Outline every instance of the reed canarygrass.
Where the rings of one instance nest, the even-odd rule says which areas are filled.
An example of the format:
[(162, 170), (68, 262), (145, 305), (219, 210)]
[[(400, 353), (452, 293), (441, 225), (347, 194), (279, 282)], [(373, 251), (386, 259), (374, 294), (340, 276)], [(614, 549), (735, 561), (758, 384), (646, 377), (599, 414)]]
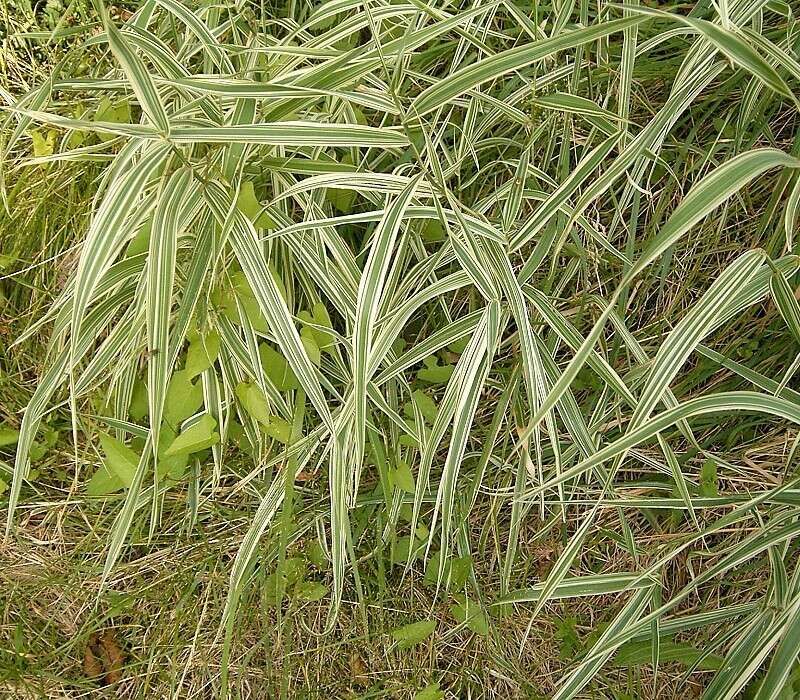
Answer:
[[(280, 532), (279, 567), (288, 544), (302, 535), (289, 511), (307, 474), (327, 493), (327, 507), (312, 517), (331, 565), (328, 627), (358, 575), (364, 529), (351, 521), (366, 500), (377, 504), (369, 528), (388, 547), (402, 530), (412, 533), (404, 564), (432, 560), (436, 591), (448, 589), (455, 559), (482, 556), (485, 544), (470, 537), (470, 514), (487, 502), (506, 542), (499, 590), (482, 590), (473, 574), (461, 583), (488, 611), (524, 603), (535, 620), (552, 601), (615, 594), (621, 603), (587, 652), (569, 667), (553, 697), (578, 698), (622, 646), (645, 638), (657, 670), (663, 636), (736, 619), (723, 644), (727, 659), (706, 686), (704, 698), (735, 698), (747, 689), (759, 700), (791, 697), (800, 628), (798, 481), (793, 443), (771, 479), (742, 491), (708, 490), (685, 454), (737, 471), (710, 439), (708, 417), (757, 416), (793, 441), (800, 423), (800, 398), (791, 385), (797, 361), (772, 377), (705, 344), (767, 304), (778, 310), (785, 331), (779, 357), (796, 357), (800, 338), (795, 231), (800, 188), (797, 132), (798, 30), (790, 3), (762, 0), (718, 0), (658, 11), (642, 3), (575, 0), (527, 5), (501, 0), (478, 4), (333, 0), (312, 6), (292, 2), (280, 13), (249, 3), (230, 5), (144, 0), (121, 22), (97, 3), (83, 41), (66, 52), (47, 78), (20, 96), (5, 95), (3, 197), (8, 207), (15, 179), (43, 169), (102, 167), (77, 262), (57, 299), (17, 342), (48, 332), (47, 361), (22, 419), (9, 494), (5, 536), (13, 538), (38, 430), (51, 410), (69, 408), (76, 451), (102, 433), (98, 471), (82, 475), (75, 497), (118, 493), (102, 576), (111, 577), (136, 529), (158, 534), (169, 492), (189, 489), (188, 521), (223, 488), (254, 489), (261, 500), (228, 573), (227, 601), (219, 620), (227, 644), (266, 534)], [(757, 601), (682, 614), (686, 600), (747, 564), (764, 560), (768, 578)], [(532, 585), (515, 579), (519, 541), (531, 527), (571, 533), (552, 568)], [(630, 569), (587, 573), (579, 564), (613, 511)], [(640, 541), (631, 524), (644, 511), (678, 513), (680, 529), (653, 551)], [(697, 275), (677, 262), (731, 228), (725, 256)], [(701, 360), (737, 379), (723, 390), (700, 382), (679, 392), (675, 385)], [(677, 590), (664, 577), (693, 550), (707, 558)], [(682, 285), (682, 274), (695, 285), (679, 313), (662, 305), (664, 285)], [(54, 146), (20, 160), (32, 133), (51, 136)], [(662, 476), (673, 490), (629, 491), (635, 480)], [(736, 234), (756, 212), (764, 217), (755, 234)], [(77, 69), (88, 51), (97, 67)], [(60, 26), (48, 40), (71, 36)]]

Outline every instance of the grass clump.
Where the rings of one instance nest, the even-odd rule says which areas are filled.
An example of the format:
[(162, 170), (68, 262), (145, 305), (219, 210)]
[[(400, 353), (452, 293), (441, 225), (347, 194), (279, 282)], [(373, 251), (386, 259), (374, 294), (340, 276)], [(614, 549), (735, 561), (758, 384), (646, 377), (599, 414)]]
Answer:
[(16, 694), (77, 696), (105, 684), (130, 697), (444, 697), (793, 697), (797, 690), (800, 587), (796, 453), (800, 405), (795, 381), (800, 334), (795, 233), (799, 200), (797, 27), (792, 3), (732, 0), (674, 5), (579, 0), (465, 5), (421, 2), (205, 3), (146, 0), (114, 8), (73, 1), (57, 21), (52, 10), (5, 3), (2, 209), (2, 456), (7, 557), (2, 681)]

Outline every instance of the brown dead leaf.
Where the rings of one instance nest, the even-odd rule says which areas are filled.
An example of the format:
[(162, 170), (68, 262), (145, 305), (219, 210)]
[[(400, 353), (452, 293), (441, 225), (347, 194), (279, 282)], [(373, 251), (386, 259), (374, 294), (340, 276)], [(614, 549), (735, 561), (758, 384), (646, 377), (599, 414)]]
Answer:
[(536, 572), (540, 579), (544, 579), (548, 576), (557, 556), (557, 550), (555, 546), (545, 544), (538, 547), (534, 550)]
[(350, 655), (350, 667), (353, 680), (356, 684), (362, 686), (368, 684), (369, 680), (368, 673), (368, 669), (365, 663), (357, 651), (353, 651)]
[(89, 678), (93, 679), (98, 678), (103, 674), (103, 667), (100, 660), (93, 650), (94, 645), (96, 649), (96, 635), (92, 635), (85, 649), (83, 666), (85, 675)]
[(124, 660), (124, 655), (117, 642), (114, 634), (112, 630), (107, 630), (100, 636), (100, 642), (102, 650), (102, 657), (103, 663), (106, 673), (105, 679), (107, 684), (113, 684), (117, 682), (121, 679)]
[(109, 685), (115, 684), (121, 680), (124, 661), (124, 655), (117, 641), (113, 630), (105, 630), (105, 632), (92, 634), (87, 645), (84, 656), (84, 673), (91, 678), (102, 678), (104, 684)]
[(130, 10), (112, 5), (109, 9), (111, 16), (115, 19), (125, 22), (131, 19), (134, 13)]

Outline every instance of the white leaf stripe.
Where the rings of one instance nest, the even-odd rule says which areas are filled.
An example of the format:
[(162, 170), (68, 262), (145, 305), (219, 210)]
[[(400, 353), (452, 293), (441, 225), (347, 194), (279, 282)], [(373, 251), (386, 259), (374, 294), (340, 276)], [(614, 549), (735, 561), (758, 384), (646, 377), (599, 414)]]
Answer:
[(72, 348), (68, 347), (59, 350), (54, 357), (51, 355), (49, 368), (39, 382), (25, 410), (20, 430), (14, 466), (14, 473), (9, 498), (5, 531), (7, 536), (11, 531), (14, 513), (23, 481), (27, 477), (30, 464), (30, 450), (41, 420), (46, 413), (47, 406), (54, 394), (62, 384), (70, 368), (83, 358), (92, 346), (100, 333), (108, 324), (117, 312), (120, 299), (112, 297), (99, 303), (88, 313), (79, 338), (75, 341)]
[[(154, 448), (159, 444), (160, 426), (167, 386), (172, 366), (171, 362), (169, 325), (171, 316), (177, 245), (181, 214), (193, 184), (192, 171), (186, 168), (182, 168), (169, 176), (159, 197), (159, 202), (154, 214), (149, 245), (147, 280), (146, 314), (149, 358), (148, 363), (148, 397)], [(157, 461), (157, 450), (153, 456)]]
[(379, 224), (372, 239), (369, 255), (359, 284), (356, 308), (356, 317), (353, 332), (353, 388), (355, 403), (355, 458), (358, 464), (363, 458), (365, 437), (366, 415), (367, 385), (372, 376), (369, 371), (375, 321), (383, 301), (385, 284), (391, 258), (406, 208), (414, 197), (419, 178), (411, 181), (387, 210), (385, 215)]
[(211, 183), (207, 191), (209, 203), (216, 217), (229, 232), (229, 240), (261, 310), (268, 322), (282, 351), (323, 422), (332, 430), (333, 421), (316, 372), (306, 352), (291, 316), (271, 274), (256, 238), (256, 233), (248, 219), (235, 208), (231, 196), (218, 185)]
[(435, 508), (431, 520), (431, 530), (435, 529), (439, 512), (441, 512), (441, 550), (437, 583), (442, 582), (450, 548), (453, 525), (453, 509), (456, 493), (458, 476), (478, 402), (486, 380), (495, 348), (491, 343), (499, 336), (503, 322), (498, 314), (499, 302), (491, 302), (487, 308), (485, 332), (476, 334), (468, 345), (459, 363), (459, 370), (450, 380), (458, 394), (454, 409), (452, 434), (440, 481)]
[(151, 121), (164, 136), (169, 136), (170, 122), (156, 87), (143, 62), (128, 45), (124, 37), (108, 18), (107, 14), (103, 12), (103, 18), (110, 48), (122, 67), (143, 109)]
[(402, 133), (388, 128), (384, 128), (332, 123), (320, 123), (304, 121), (288, 121), (267, 124), (216, 126), (176, 126), (171, 131), (170, 140), (175, 143), (236, 143), (287, 146), (336, 146), (403, 147), (407, 145), (407, 139)]
[(551, 488), (559, 483), (576, 477), (591, 468), (613, 458), (641, 442), (653, 437), (658, 433), (685, 418), (715, 413), (738, 412), (762, 413), (791, 421), (796, 424), (800, 424), (800, 407), (785, 399), (755, 392), (739, 391), (741, 392), (723, 392), (695, 398), (682, 403), (651, 418), (639, 428), (630, 432), (563, 473), (559, 477), (544, 484), (540, 490)]
[(510, 49), (461, 69), (423, 91), (412, 104), (412, 111), (420, 115), (424, 115), (452, 99), (485, 82), (532, 64), (558, 51), (584, 44), (625, 29), (641, 22), (642, 18), (625, 18), (575, 30), (551, 38)]
[(125, 234), (124, 223), (141, 198), (146, 184), (163, 164), (168, 152), (167, 146), (158, 146), (147, 151), (131, 169), (112, 184), (90, 225), (77, 270), (71, 323), (72, 329), (71, 342), (73, 347), (80, 333), (83, 317), (93, 297), (94, 292), (103, 276), (111, 265), (112, 258)]
[(800, 167), (800, 161), (776, 149), (756, 149), (739, 155), (726, 162), (695, 185), (623, 279), (592, 330), (537, 411), (531, 420), (528, 430), (532, 432), (576, 377), (597, 340), (622, 293), (637, 276), (679, 239), (693, 226), (747, 183), (767, 170), (778, 166), (796, 168)]
[(665, 390), (698, 343), (724, 321), (724, 310), (737, 291), (745, 287), (751, 281), (762, 266), (765, 255), (762, 251), (749, 251), (741, 256), (720, 275), (697, 303), (670, 333), (659, 349), (629, 426), (629, 430), (633, 430), (646, 420), (661, 398)]
[(648, 603), (651, 595), (652, 587), (645, 587), (634, 592), (629, 601), (622, 610), (607, 627), (596, 643), (596, 646), (606, 645), (606, 651), (583, 662), (570, 674), (553, 697), (553, 700), (572, 700), (595, 675), (619, 645), (613, 646), (607, 644), (608, 640), (621, 632), (630, 628), (632, 622), (636, 621), (641, 615)]
[(780, 270), (776, 270), (770, 277), (770, 289), (776, 304), (782, 316), (797, 342), (800, 343), (800, 306), (792, 290), (783, 274)]

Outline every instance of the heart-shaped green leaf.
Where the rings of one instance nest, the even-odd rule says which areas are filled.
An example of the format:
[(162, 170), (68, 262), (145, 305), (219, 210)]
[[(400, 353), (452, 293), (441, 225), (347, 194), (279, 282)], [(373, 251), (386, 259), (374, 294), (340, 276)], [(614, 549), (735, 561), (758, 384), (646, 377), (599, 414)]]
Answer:
[(106, 458), (89, 481), (86, 488), (87, 496), (98, 496), (113, 493), (131, 485), (140, 459), (139, 455), (123, 443), (109, 435), (101, 433), (99, 439)]
[(287, 444), (290, 442), (292, 429), (291, 425), (285, 420), (281, 418), (273, 416), (270, 420), (270, 423), (266, 425), (262, 425), (262, 429), (265, 434), (282, 443)]
[(164, 457), (194, 453), (212, 446), (219, 441), (219, 436), (215, 429), (217, 424), (215, 419), (209, 414), (205, 414), (179, 434), (164, 453)]
[(414, 403), (420, 411), (427, 422), (432, 425), (435, 421), (438, 414), (438, 408), (434, 400), (423, 391), (418, 389), (412, 393), (412, 399)]
[(19, 436), (19, 431), (9, 428), (2, 427), (0, 430), (0, 447), (3, 447), (15, 444), (17, 443)]
[(166, 477), (173, 481), (179, 481), (184, 477), (189, 460), (189, 453), (166, 456), (167, 449), (172, 445), (176, 437), (176, 432), (167, 423), (162, 423), (159, 435), (159, 455), (157, 463), (158, 479), (160, 480)]
[(242, 382), (235, 388), (235, 393), (243, 408), (257, 421), (263, 425), (269, 425), (270, 421), (270, 411), (268, 402), (264, 394), (258, 386), (247, 382)]
[(455, 596), (457, 602), (451, 606), (450, 611), (454, 618), (461, 624), (466, 624), (467, 628), (481, 636), (486, 636), (489, 632), (489, 624), (487, 615), (482, 609), (479, 604), (462, 595)]
[(189, 374), (185, 369), (174, 373), (169, 383), (165, 400), (164, 413), (164, 419), (171, 425), (175, 427), (198, 411), (203, 404), (203, 390), (200, 382), (192, 383)]
[(242, 382), (236, 387), (235, 392), (242, 406), (260, 425), (265, 434), (283, 443), (288, 443), (291, 437), (291, 425), (285, 420), (271, 414), (268, 401), (259, 387), (253, 384)]
[(266, 343), (259, 345), (259, 353), (264, 371), (279, 391), (285, 391), (299, 388), (299, 384), (295, 375), (285, 358), (278, 352)]
[(147, 415), (149, 410), (147, 386), (145, 382), (138, 377), (134, 383), (130, 404), (128, 410), (129, 416), (135, 421), (141, 421)]
[(420, 643), (429, 637), (435, 630), (437, 623), (435, 620), (426, 620), (409, 624), (396, 629), (392, 632), (392, 636), (398, 643), (398, 648), (402, 650), (412, 647)]
[(440, 690), (438, 682), (433, 684), (429, 685), (414, 694), (414, 700), (442, 700), (444, 697), (444, 692)]
[(316, 601), (320, 600), (326, 596), (328, 592), (328, 588), (322, 583), (311, 581), (300, 582), (295, 588), (294, 591), (298, 598), (307, 601)]
[(453, 365), (439, 365), (437, 356), (431, 356), (423, 360), (425, 367), (417, 372), (417, 378), (422, 381), (432, 384), (446, 384), (449, 380), (454, 370)]
[(390, 476), (394, 486), (407, 493), (415, 493), (415, 481), (410, 466), (404, 462), (399, 462), (396, 468), (391, 471)]
[(220, 337), (217, 332), (213, 331), (206, 334), (202, 334), (190, 342), (186, 360), (185, 369), (190, 379), (200, 374), (213, 365), (218, 356), (220, 347)]
[(248, 217), (256, 228), (275, 228), (275, 223), (272, 219), (266, 212), (262, 210), (262, 206), (255, 193), (254, 183), (251, 181), (243, 181), (237, 196), (236, 204), (238, 208), (244, 215)]

